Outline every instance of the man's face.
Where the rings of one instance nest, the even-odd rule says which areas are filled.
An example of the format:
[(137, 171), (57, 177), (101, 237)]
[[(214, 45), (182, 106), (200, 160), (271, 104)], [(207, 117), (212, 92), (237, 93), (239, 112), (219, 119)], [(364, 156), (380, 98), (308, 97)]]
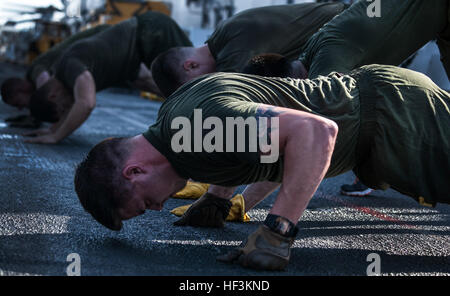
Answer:
[(50, 91), (48, 96), (48, 100), (53, 102), (58, 106), (56, 110), (57, 112), (57, 116), (58, 118), (62, 118), (68, 112), (69, 112), (72, 107), (74, 100), (72, 93), (67, 90), (60, 82), (55, 80), (55, 82), (53, 82), (51, 91)]
[(136, 182), (133, 188), (131, 196), (129, 200), (125, 202), (124, 206), (119, 210), (119, 214), (122, 220), (127, 220), (138, 216), (144, 214), (146, 210), (162, 211), (164, 203), (168, 200), (172, 192), (165, 192), (164, 187), (156, 185), (152, 186), (150, 182)]
[(127, 220), (140, 215), (144, 214), (146, 209), (147, 209), (147, 206), (145, 202), (141, 197), (137, 196), (133, 196), (132, 198), (125, 203), (123, 207), (119, 209), (119, 215), (122, 221), (123, 220)]

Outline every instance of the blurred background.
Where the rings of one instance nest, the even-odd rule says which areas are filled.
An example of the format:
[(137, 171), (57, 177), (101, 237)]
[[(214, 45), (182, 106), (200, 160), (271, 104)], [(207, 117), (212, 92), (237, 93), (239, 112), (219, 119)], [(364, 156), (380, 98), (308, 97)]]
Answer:
[[(195, 46), (203, 44), (219, 23), (223, 20), (243, 10), (262, 6), (290, 4), (315, 1), (309, 0), (173, 0), (159, 1), (137, 0), (2, 0), (0, 4), (0, 62), (7, 62), (20, 67), (28, 65), (39, 55), (43, 53), (72, 34), (100, 24), (114, 24), (147, 11), (157, 11), (169, 15), (184, 29)], [(434, 42), (430, 42), (402, 65), (426, 74), (444, 89), (449, 90), (450, 84), (439, 59), (439, 52)], [(342, 2), (351, 4), (354, 0), (342, 0)], [(327, 2), (321, 0), (315, 2)], [(7, 71), (13, 71), (9, 67)]]
[(212, 32), (219, 22), (240, 11), (250, 8), (262, 6), (308, 2), (312, 1), (276, 0), (178, 0), (156, 1), (134, 0), (15, 0), (1, 0), (0, 5), (0, 60), (21, 64), (29, 64), (37, 56), (76, 32), (101, 24), (114, 24), (147, 11), (157, 11), (171, 16), (188, 34), (194, 45), (201, 45)]

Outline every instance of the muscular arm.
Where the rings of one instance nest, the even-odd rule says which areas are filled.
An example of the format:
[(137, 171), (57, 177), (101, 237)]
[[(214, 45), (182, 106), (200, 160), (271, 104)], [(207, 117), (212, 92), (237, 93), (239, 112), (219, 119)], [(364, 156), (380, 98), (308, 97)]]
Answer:
[(87, 119), (92, 111), (95, 107), (96, 101), (96, 89), (94, 80), (90, 72), (85, 71), (77, 78), (75, 83), (74, 90), (74, 99), (75, 101), (72, 107), (67, 116), (63, 122), (58, 128), (55, 132), (56, 138), (61, 140), (68, 136), (72, 133), (84, 123)]
[[(280, 186), (280, 183), (270, 182), (259, 182), (247, 186), (242, 194), (244, 198), (245, 202), (245, 212), (247, 212), (263, 200)], [(225, 187), (214, 185), (210, 185), (208, 192), (215, 195), (215, 196), (223, 198), (227, 200), (231, 199), (237, 187)]]
[[(260, 131), (260, 137), (270, 137), (272, 141), (278, 138), (278, 145), (280, 154), (284, 155), (284, 161), (283, 182), (273, 207), (270, 213), (285, 217), (295, 224), (301, 216), (309, 201), (314, 194), (325, 175), (330, 164), (338, 129), (336, 124), (331, 120), (304, 112), (262, 104), (258, 111), (257, 117), (279, 117), (278, 126), (268, 126), (267, 131)], [(255, 206), (278, 188), (281, 184), (267, 181), (250, 184), (243, 192), (246, 212)], [(230, 188), (211, 185), (208, 192), (220, 197), (230, 199), (236, 188)]]
[(231, 199), (233, 194), (237, 187), (226, 187), (215, 185), (210, 185), (210, 187), (208, 189), (208, 193), (210, 193), (218, 197), (223, 198), (228, 200)]
[[(326, 173), (329, 167), (338, 131), (337, 125), (332, 121), (325, 118), (304, 112), (295, 110), (265, 105), (261, 105), (259, 112), (279, 117), (279, 146), (280, 152), (284, 157), (284, 162), (283, 181), (275, 202), (270, 212), (272, 214), (281, 216), (289, 219), (292, 223), (296, 224), (303, 213)], [(268, 132), (277, 132), (272, 130)]]
[(85, 122), (94, 108), (96, 103), (96, 89), (94, 80), (90, 72), (84, 71), (76, 80), (74, 90), (74, 103), (66, 115), (58, 122), (52, 126), (51, 133), (43, 136), (27, 140), (27, 142), (34, 143), (56, 143), (68, 136)]
[(245, 204), (245, 212), (247, 212), (254, 207), (260, 202), (269, 196), (272, 192), (276, 190), (280, 185), (279, 183), (271, 182), (265, 181), (267, 182), (260, 182), (252, 184), (246, 187), (242, 194), (244, 198)]

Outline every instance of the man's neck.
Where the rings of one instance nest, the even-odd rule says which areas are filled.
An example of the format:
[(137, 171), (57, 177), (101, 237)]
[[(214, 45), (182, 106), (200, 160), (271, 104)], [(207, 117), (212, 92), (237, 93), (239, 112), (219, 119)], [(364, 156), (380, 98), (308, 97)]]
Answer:
[(294, 61), (293, 61), (291, 65), (294, 79), (295, 78), (306, 79), (308, 78), (308, 72), (302, 62), (298, 60)]
[(196, 48), (197, 51), (202, 55), (207, 56), (211, 56), (212, 58), (212, 54), (210, 50), (208, 45), (206, 44), (205, 44), (201, 46)]
[(168, 159), (153, 146), (143, 135), (140, 135), (130, 139), (133, 143), (133, 158), (146, 165), (151, 166), (159, 171), (159, 174), (164, 176), (169, 180), (173, 180), (177, 183), (185, 182), (186, 180), (180, 177), (171, 164)]
[(210, 50), (208, 45), (206, 44), (196, 49), (198, 54), (203, 57), (204, 57), (207, 62), (208, 60), (208, 64), (213, 65), (213, 66), (215, 69), (216, 61)]

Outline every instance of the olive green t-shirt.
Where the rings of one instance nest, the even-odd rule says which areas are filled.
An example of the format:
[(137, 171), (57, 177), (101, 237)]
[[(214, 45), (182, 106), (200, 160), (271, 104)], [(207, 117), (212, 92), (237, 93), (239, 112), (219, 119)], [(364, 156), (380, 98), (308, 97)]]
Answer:
[[(360, 122), (358, 89), (354, 78), (336, 73), (313, 80), (298, 80), (262, 77), (235, 73), (218, 73), (208, 76), (203, 76), (187, 83), (166, 100), (160, 109), (157, 120), (144, 135), (148, 141), (166, 157), (180, 176), (198, 181), (227, 186), (233, 186), (267, 180), (281, 183), (283, 170), (283, 157), (281, 156), (273, 163), (262, 163), (261, 158), (261, 149), (249, 150), (251, 132), (245, 139), (245, 151), (237, 153), (237, 131), (232, 135), (226, 127), (227, 118), (257, 118), (261, 116), (257, 111), (260, 104), (267, 104), (300, 110), (320, 115), (335, 121), (340, 129), (331, 164), (326, 177), (337, 175), (353, 168), (355, 164), (354, 154)], [(210, 117), (217, 117), (222, 121), (223, 143), (234, 143), (234, 150), (222, 148), (222, 152), (215, 150), (211, 152), (195, 152), (195, 130), (204, 140), (214, 128), (221, 128), (211, 125), (200, 132), (193, 127), (200, 108), (202, 114), (201, 118), (206, 121)], [(191, 126), (191, 148), (175, 152), (172, 141), (184, 127), (176, 124), (181, 116), (188, 119)], [(174, 143), (189, 143), (183, 139)], [(170, 127), (175, 123), (174, 130)]]
[(300, 59), (308, 71), (308, 78), (315, 78), (320, 75), (327, 75), (334, 71), (345, 73), (364, 65), (375, 64), (398, 65), (429, 41), (434, 39), (446, 26), (448, 22), (447, 10), (449, 0), (380, 0), (379, 16), (369, 17), (368, 11), (377, 12), (373, 6), (375, 2), (362, 0), (357, 2), (338, 16), (326, 24), (308, 40)]
[(137, 78), (140, 64), (140, 60), (137, 48), (136, 36), (137, 28), (137, 18), (133, 17), (109, 28), (96, 36), (78, 41), (65, 51), (58, 63), (55, 66), (55, 75), (68, 89), (73, 90), (77, 77), (87, 70), (92, 74), (95, 82), (97, 91)]
[(346, 6), (341, 3), (305, 3), (290, 5), (270, 6), (246, 10), (237, 14), (221, 23), (210, 38), (206, 42), (216, 62), (216, 68), (218, 72), (240, 72), (250, 59), (259, 54), (266, 53), (276, 53), (284, 55), (291, 59), (297, 58), (301, 52), (303, 46), (310, 36), (335, 16), (343, 11)]
[(143, 63), (150, 68), (152, 61), (158, 54), (176, 46), (191, 46), (192, 44), (179, 26), (168, 16), (155, 12), (147, 12), (141, 15), (126, 20), (91, 38), (85, 39), (76, 43), (65, 52), (56, 69), (56, 77), (66, 85), (69, 89), (73, 89), (77, 77), (87, 69), (94, 77), (97, 91), (114, 86), (121, 85), (128, 81), (134, 81), (138, 76), (140, 64)]
[(150, 69), (153, 61), (157, 56), (173, 47), (189, 47), (193, 45), (185, 33), (173, 19), (161, 13), (153, 12), (147, 12), (137, 17), (138, 21), (138, 36), (139, 50), (141, 54), (141, 62), (145, 64)]
[(69, 46), (78, 41), (92, 36), (103, 31), (109, 27), (110, 25), (104, 24), (77, 33), (69, 37), (63, 41), (57, 44), (47, 51), (36, 58), (32, 63), (28, 69), (26, 75), (27, 80), (31, 81), (35, 84), (38, 76), (44, 71), (49, 71), (51, 75), (51, 67), (57, 60), (60, 56)]

